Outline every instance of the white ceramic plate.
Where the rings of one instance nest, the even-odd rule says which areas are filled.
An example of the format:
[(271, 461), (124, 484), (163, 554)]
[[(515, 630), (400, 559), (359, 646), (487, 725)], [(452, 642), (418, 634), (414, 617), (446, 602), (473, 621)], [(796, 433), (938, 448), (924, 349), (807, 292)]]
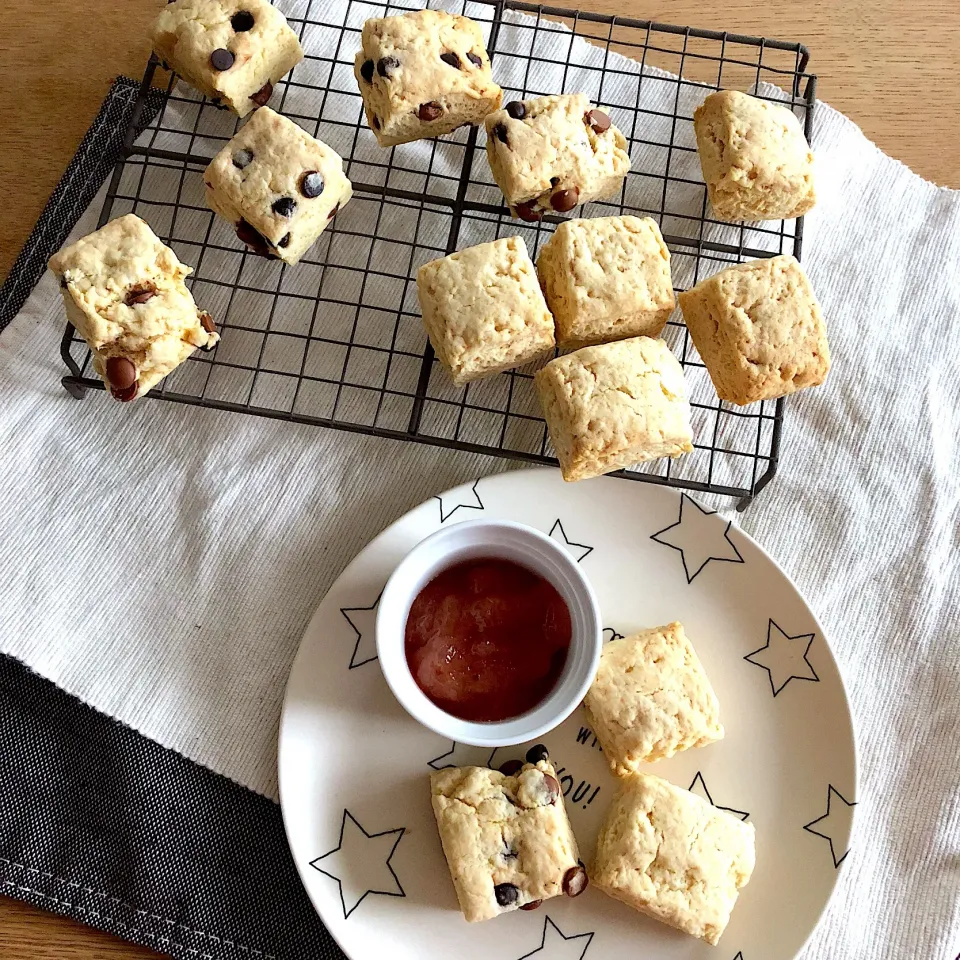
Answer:
[[(827, 903), (848, 848), (856, 790), (856, 757), (849, 706), (833, 656), (815, 616), (781, 569), (745, 534), (671, 489), (607, 478), (567, 486), (552, 469), (532, 469), (486, 478), (434, 497), (385, 530), (349, 565), (324, 599), (308, 627), (289, 679), (280, 733), (279, 778), (286, 831), (299, 874), (317, 911), (351, 960), (519, 960), (530, 956), (540, 960), (790, 960), (800, 951)], [(460, 916), (429, 803), (428, 772), (447, 765), (498, 764), (524, 753), (524, 748), (483, 749), (452, 744), (414, 722), (394, 700), (377, 665), (373, 627), (378, 596), (395, 565), (412, 546), (441, 526), (481, 515), (522, 521), (562, 541), (583, 566), (596, 590), (608, 637), (681, 619), (719, 696), (725, 740), (650, 766), (650, 770), (756, 824), (757, 866), (716, 949), (655, 922), (592, 889), (575, 900), (558, 897), (532, 912), (513, 912), (483, 924), (469, 925)], [(557, 769), (575, 833), (588, 865), (614, 780), (579, 711), (543, 739)]]

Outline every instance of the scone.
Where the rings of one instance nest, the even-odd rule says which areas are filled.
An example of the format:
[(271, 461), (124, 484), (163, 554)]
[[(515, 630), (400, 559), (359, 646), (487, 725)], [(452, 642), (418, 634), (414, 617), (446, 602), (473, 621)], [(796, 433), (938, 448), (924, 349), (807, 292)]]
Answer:
[(556, 321), (558, 345), (563, 349), (575, 349), (582, 346), (639, 336), (658, 337), (675, 306), (670, 267), (670, 255), (655, 220), (630, 216), (617, 216), (570, 220), (561, 223), (540, 252), (537, 261), (538, 274), (550, 309)]
[(126, 402), (144, 395), (198, 348), (210, 351), (220, 339), (210, 314), (198, 309), (183, 279), (192, 272), (153, 232), (143, 220), (131, 213), (112, 221), (54, 255), (49, 262), (50, 269), (59, 277), (67, 318), (91, 348), (94, 367), (117, 400)]
[(470, 922), (482, 921), (516, 909), (533, 909), (542, 901), (564, 893), (573, 897), (584, 891), (588, 880), (567, 815), (555, 770), (547, 759), (534, 764), (527, 763), (511, 776), (488, 768), (470, 767), (444, 769), (431, 774), (432, 803), (443, 848), (464, 918)]
[(352, 196), (351, 183), (343, 172), (341, 158), (332, 148), (310, 136), (296, 123), (264, 106), (257, 112), (213, 159), (204, 172), (207, 203), (211, 209), (234, 225), (239, 238), (257, 254), (295, 265)]
[(740, 891), (748, 882), (755, 865), (755, 831), (753, 825), (742, 821), (693, 794), (652, 775), (636, 774), (623, 782), (614, 797), (601, 828), (591, 880), (600, 890), (657, 920), (716, 946), (728, 923)]
[(813, 157), (798, 118), (790, 109), (737, 91), (727, 90), (711, 94), (694, 112), (694, 128), (703, 175), (714, 212), (719, 219), (734, 221), (776, 220), (800, 217), (815, 205)]
[(677, 457), (693, 449), (689, 407), (682, 368), (664, 341), (641, 336), (608, 344), (587, 347), (548, 362), (534, 377), (552, 442), (565, 480), (577, 481), (661, 457)]
[(641, 764), (670, 757), (681, 751), (720, 740), (725, 734), (719, 718), (719, 703), (708, 678), (680, 622), (675, 622), (627, 637), (613, 640), (603, 646), (597, 674), (584, 700), (584, 707), (590, 724), (614, 773), (624, 776), (637, 771)]
[(631, 166), (625, 138), (604, 110), (593, 108), (585, 94), (566, 94), (512, 102), (486, 118), (487, 153), (491, 171), (513, 215), (528, 221), (538, 221), (545, 212), (567, 212), (579, 204), (608, 197), (618, 192)]
[(721, 400), (739, 405), (781, 397), (824, 382), (830, 367), (830, 355), (822, 313), (809, 281), (798, 262), (792, 256), (779, 256), (730, 267), (704, 280), (678, 297), (685, 322)]
[(297, 35), (289, 27), (282, 13), (267, 0), (175, 0), (163, 8), (151, 26), (150, 37), (154, 51), (163, 63), (215, 103), (224, 103), (240, 116), (267, 103), (276, 83), (304, 58)]
[(468, 248), (424, 265), (418, 270), (417, 289), (425, 328), (437, 357), (458, 385), (521, 365), (544, 356), (555, 347), (554, 324), (538, 283), (535, 269), (522, 238), (509, 237)]
[(362, 27), (361, 49), (356, 56), (354, 70), (363, 101), (366, 119), (382, 147), (445, 134), (465, 124), (477, 124), (501, 103), (502, 91), (492, 78), (490, 63), (479, 24), (466, 17), (437, 10), (425, 9), (394, 16), (367, 20)]

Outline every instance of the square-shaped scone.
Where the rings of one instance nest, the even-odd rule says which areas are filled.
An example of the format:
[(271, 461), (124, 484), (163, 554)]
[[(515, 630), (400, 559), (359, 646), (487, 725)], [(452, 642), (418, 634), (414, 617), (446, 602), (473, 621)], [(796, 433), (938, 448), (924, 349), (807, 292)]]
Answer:
[(487, 154), (492, 173), (513, 215), (527, 221), (538, 221), (546, 212), (567, 212), (579, 204), (612, 196), (617, 193), (631, 166), (626, 140), (605, 111), (593, 107), (584, 93), (540, 97), (525, 101), (512, 101), (485, 119)]
[(298, 124), (264, 106), (259, 110), (212, 160), (204, 174), (207, 202), (211, 209), (234, 225), (239, 238), (257, 254), (295, 264), (352, 196), (351, 183), (344, 174), (342, 160), (332, 148), (307, 134)]
[(677, 752), (720, 740), (725, 733), (719, 718), (719, 703), (704, 669), (680, 622), (672, 623), (608, 642), (602, 650), (597, 674), (584, 700), (584, 707), (591, 726), (614, 773), (624, 776), (636, 771), (641, 764), (671, 757)]
[(465, 124), (479, 124), (487, 114), (499, 107), (503, 93), (492, 77), (491, 66), (479, 24), (466, 17), (437, 10), (425, 9), (398, 15), (367, 20), (362, 27), (361, 49), (356, 55), (354, 70), (363, 101), (367, 121), (382, 147), (446, 134)]
[(693, 450), (689, 407), (682, 368), (664, 341), (643, 336), (611, 343), (587, 347), (550, 361), (534, 377), (552, 442), (565, 480), (575, 481), (604, 474), (640, 462), (663, 457), (676, 457)]
[(458, 385), (525, 364), (550, 352), (555, 346), (554, 324), (538, 282), (535, 269), (522, 238), (515, 236), (477, 245), (423, 265), (418, 271), (417, 288), (425, 328), (437, 357)]
[(670, 267), (670, 255), (656, 222), (649, 218), (617, 216), (564, 221), (559, 225), (538, 256), (537, 269), (547, 302), (556, 322), (558, 345), (563, 349), (575, 349), (582, 346), (639, 336), (658, 337), (675, 306)]
[(679, 296), (683, 318), (721, 399), (740, 406), (760, 400), (777, 398), (824, 382), (830, 367), (830, 355), (823, 316), (809, 281), (799, 263), (791, 256), (784, 255), (730, 267), (704, 280)]
[(215, 103), (224, 103), (240, 116), (267, 103), (273, 91), (273, 86), (304, 57), (298, 38), (280, 11), (267, 0), (175, 0), (163, 8), (151, 26), (150, 37), (154, 51), (163, 63)]
[(813, 157), (798, 118), (789, 108), (736, 91), (728, 90), (711, 94), (694, 112), (694, 128), (702, 171), (711, 204), (717, 217), (729, 221), (746, 221), (798, 218), (815, 205)]
[(145, 394), (198, 348), (211, 351), (219, 339), (212, 317), (206, 312), (198, 309), (184, 279), (193, 269), (181, 263), (172, 249), (163, 244), (143, 220), (131, 213), (112, 221), (57, 253), (49, 260), (49, 267), (59, 278), (67, 318), (91, 349), (94, 367), (116, 399), (127, 402)]
[(431, 774), (432, 804), (443, 848), (464, 918), (471, 922), (482, 921), (559, 895), (578, 896), (587, 886), (587, 877), (567, 815), (555, 770), (547, 759), (524, 765), (512, 775), (480, 767), (447, 768)]
[(591, 879), (598, 889), (657, 920), (716, 946), (728, 923), (740, 891), (748, 882), (755, 866), (755, 831), (753, 825), (711, 805), (705, 800), (658, 777), (638, 774), (623, 781), (613, 798), (600, 831)]

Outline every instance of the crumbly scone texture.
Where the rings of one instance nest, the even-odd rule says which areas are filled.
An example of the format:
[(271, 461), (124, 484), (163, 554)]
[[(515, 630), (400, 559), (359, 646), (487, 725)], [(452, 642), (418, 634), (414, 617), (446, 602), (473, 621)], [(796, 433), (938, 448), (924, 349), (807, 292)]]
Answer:
[(684, 320), (721, 399), (738, 405), (785, 396), (801, 389), (822, 384), (830, 368), (830, 354), (822, 312), (806, 274), (794, 257), (785, 255), (733, 266), (704, 280), (679, 297)]
[(550, 309), (556, 321), (558, 345), (563, 349), (575, 349), (582, 346), (639, 336), (658, 337), (675, 306), (670, 267), (670, 255), (656, 222), (648, 217), (616, 216), (569, 220), (560, 224), (538, 256), (537, 270)]
[(362, 26), (361, 49), (356, 55), (354, 70), (362, 97), (367, 121), (382, 147), (446, 134), (465, 124), (477, 124), (501, 103), (502, 92), (492, 77), (491, 66), (479, 24), (467, 17), (429, 9), (389, 17), (369, 19)]
[(664, 923), (716, 945), (728, 923), (740, 890), (749, 880), (755, 865), (755, 828), (693, 794), (652, 775), (637, 774), (623, 781), (613, 798), (600, 831), (591, 881), (607, 894)]
[(514, 236), (474, 246), (423, 265), (418, 271), (417, 288), (425, 327), (437, 357), (446, 368), (457, 385), (531, 362), (550, 352), (555, 346), (554, 324), (538, 282), (535, 268), (522, 238)]
[(530, 204), (530, 209), (537, 212), (553, 211), (552, 198), (562, 191), (577, 190), (577, 204), (608, 197), (617, 193), (631, 166), (625, 137), (613, 123), (599, 134), (585, 118), (593, 108), (585, 94), (549, 96), (523, 101), (525, 113), (522, 119), (513, 119), (505, 108), (491, 114), (485, 120), (487, 154), (492, 173), (514, 215), (518, 204)]
[(671, 757), (677, 752), (717, 741), (724, 735), (717, 698), (704, 669), (680, 622), (672, 623), (608, 642), (603, 648), (597, 674), (584, 700), (585, 711), (614, 773), (623, 777), (635, 772), (641, 764)]
[[(562, 793), (545, 789), (544, 776), (557, 777), (550, 761), (540, 761), (536, 765), (526, 764), (515, 776), (506, 776), (498, 771), (479, 767), (447, 768), (431, 774), (432, 803), (444, 852), (464, 917), (471, 922), (486, 920), (536, 900), (552, 898), (563, 892), (563, 875), (578, 864), (578, 847), (565, 810)], [(519, 895), (513, 904), (501, 907), (495, 895), (495, 886), (508, 883), (516, 887)]]
[(664, 341), (643, 336), (589, 347), (554, 359), (535, 374), (536, 385), (564, 480), (575, 481), (604, 474), (640, 462), (661, 457), (676, 457), (693, 450), (689, 407), (682, 368)]
[[(48, 266), (59, 278), (67, 317), (92, 350), (95, 369), (103, 378), (106, 361), (113, 356), (129, 359), (137, 369), (137, 396), (141, 396), (174, 369), (198, 347), (212, 348), (220, 336), (204, 329), (201, 321), (205, 314), (198, 309), (183, 279), (192, 272), (153, 232), (144, 221), (132, 213), (108, 222), (102, 228), (65, 248), (51, 258)], [(145, 302), (127, 305), (129, 294), (136, 289), (153, 291)]]
[[(269, 245), (271, 254), (291, 264), (297, 262), (351, 197), (353, 187), (344, 173), (342, 159), (332, 148), (310, 136), (297, 123), (263, 106), (209, 163), (204, 175), (207, 203), (215, 212), (235, 225), (244, 220), (254, 228)], [(323, 190), (316, 196), (307, 196), (304, 178), (310, 173), (319, 175)], [(308, 192), (317, 192), (317, 178), (312, 177)]]
[(711, 204), (718, 218), (730, 221), (747, 221), (796, 218), (809, 211), (816, 202), (814, 183), (814, 159), (797, 116), (786, 107), (753, 97), (739, 91), (727, 90), (710, 94), (694, 112), (694, 127), (702, 171)]
[[(261, 91), (267, 83), (274, 84), (304, 58), (298, 38), (281, 12), (267, 0), (176, 0), (163, 8), (149, 30), (154, 53), (176, 73), (210, 99), (223, 102), (241, 117), (257, 107), (251, 97)], [(218, 49), (230, 50), (236, 60), (227, 70), (217, 70), (211, 65), (211, 55)], [(249, 29), (237, 30), (231, 20), (239, 13), (248, 13), (254, 22)]]

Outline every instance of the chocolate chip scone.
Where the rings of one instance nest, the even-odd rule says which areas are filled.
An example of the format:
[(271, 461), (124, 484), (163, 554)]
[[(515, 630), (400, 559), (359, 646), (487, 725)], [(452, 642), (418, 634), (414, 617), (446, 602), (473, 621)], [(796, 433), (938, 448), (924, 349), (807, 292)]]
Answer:
[(513, 215), (529, 221), (539, 220), (545, 212), (567, 212), (579, 204), (611, 196), (617, 192), (630, 169), (626, 140), (605, 111), (592, 107), (585, 94), (548, 96), (525, 101), (512, 101), (485, 119), (488, 159), (495, 180), (502, 191)]
[(362, 27), (361, 49), (356, 56), (354, 69), (362, 97), (367, 121), (382, 147), (445, 134), (465, 124), (477, 124), (501, 103), (502, 91), (492, 78), (490, 62), (479, 25), (468, 17), (426, 9), (400, 15), (367, 20)]
[(183, 281), (193, 270), (180, 262), (173, 251), (161, 242), (145, 222), (131, 213), (112, 221), (54, 255), (49, 262), (50, 269), (59, 277), (67, 317), (92, 350), (94, 367), (118, 400), (129, 401), (143, 395), (198, 348), (210, 351), (219, 339), (211, 316), (198, 308)]
[(241, 116), (266, 103), (272, 94), (273, 85), (303, 59), (303, 52), (296, 34), (291, 30), (281, 12), (265, 0), (174, 0), (158, 14), (150, 29), (150, 37), (154, 51), (163, 63), (215, 103), (224, 103)]
[(239, 238), (257, 254), (295, 264), (352, 196), (352, 185), (343, 172), (341, 158), (332, 148), (310, 136), (296, 123), (264, 107), (252, 117), (209, 164), (204, 174), (207, 204), (218, 214), (234, 224)]
[(505, 767), (509, 773), (478, 767), (444, 769), (431, 774), (432, 803), (443, 848), (464, 917), (471, 922), (485, 920), (516, 909), (535, 909), (543, 900), (563, 894), (578, 896), (587, 886), (586, 872), (578, 858), (578, 847), (566, 814), (555, 770), (547, 759)]

